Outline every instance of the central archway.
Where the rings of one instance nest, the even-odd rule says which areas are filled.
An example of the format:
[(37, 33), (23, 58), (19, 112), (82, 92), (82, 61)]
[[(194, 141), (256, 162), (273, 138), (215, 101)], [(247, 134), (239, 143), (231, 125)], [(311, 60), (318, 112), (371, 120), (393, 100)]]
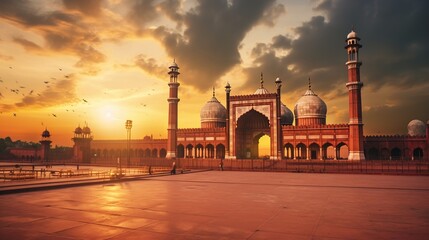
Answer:
[[(266, 135), (270, 136), (270, 124), (269, 120), (266, 116), (259, 112), (253, 109), (251, 109), (240, 117), (237, 121), (236, 136), (236, 140), (235, 144), (236, 148), (236, 154), (237, 158), (258, 158), (258, 148), (259, 140), (262, 136)], [(272, 139), (270, 143), (271, 146)]]

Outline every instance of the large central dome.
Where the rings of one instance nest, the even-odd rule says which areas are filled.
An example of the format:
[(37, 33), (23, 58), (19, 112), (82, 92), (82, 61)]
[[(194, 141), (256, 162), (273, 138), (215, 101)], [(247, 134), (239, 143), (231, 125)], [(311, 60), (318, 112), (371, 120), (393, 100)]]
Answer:
[(295, 118), (295, 122), (297, 126), (320, 125), (326, 124), (326, 119), (327, 107), (324, 101), (320, 98), (311, 90), (311, 85), (309, 88), (301, 98), (297, 102), (294, 109)]
[(204, 128), (208, 128), (225, 127), (226, 125), (226, 119), (227, 113), (226, 109), (216, 98), (213, 93), (213, 96), (202, 108), (200, 112), (201, 123), (201, 127)]

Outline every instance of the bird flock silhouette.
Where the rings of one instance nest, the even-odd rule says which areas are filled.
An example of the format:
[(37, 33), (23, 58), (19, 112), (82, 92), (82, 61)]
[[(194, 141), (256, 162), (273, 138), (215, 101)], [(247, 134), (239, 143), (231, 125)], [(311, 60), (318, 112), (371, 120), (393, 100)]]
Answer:
[[(22, 97), (23, 100), (26, 97), (44, 97), (43, 92), (48, 89), (52, 89), (58, 81), (57, 77), (52, 77), (48, 80), (43, 80), (44, 89), (36, 89), (37, 84), (31, 84), (27, 85), (17, 80), (12, 81), (4, 79), (0, 75), (0, 86), (6, 91), (0, 90), (0, 100), (3, 104), (4, 101), (12, 98), (9, 94)], [(75, 99), (63, 109), (65, 112), (72, 113), (77, 113), (79, 117), (82, 117), (82, 114), (86, 116), (86, 112), (77, 110), (77, 107), (82, 104), (90, 104), (86, 98), (78, 98)], [(121, 97), (126, 98), (141, 90), (137, 88), (131, 88)], [(7, 113), (11, 113), (13, 117), (19, 117), (18, 112), (12, 111), (12, 112), (7, 109), (1, 109), (0, 114)], [(151, 88), (151, 92), (149, 89), (145, 89), (146, 93), (145, 95), (148, 96), (155, 95), (153, 94), (157, 92), (155, 88)], [(137, 107), (139, 108), (146, 109), (150, 104), (139, 102)], [(52, 113), (48, 114), (49, 117), (57, 118), (61, 116), (57, 111)], [(69, 80), (72, 74), (64, 74), (62, 80)], [(104, 90), (103, 94), (107, 95), (105, 97), (111, 98), (109, 91)], [(9, 70), (16, 70), (13, 66), (9, 66)], [(58, 70), (59, 72), (63, 72), (63, 68), (59, 67)], [(156, 82), (154, 85), (160, 84)]]

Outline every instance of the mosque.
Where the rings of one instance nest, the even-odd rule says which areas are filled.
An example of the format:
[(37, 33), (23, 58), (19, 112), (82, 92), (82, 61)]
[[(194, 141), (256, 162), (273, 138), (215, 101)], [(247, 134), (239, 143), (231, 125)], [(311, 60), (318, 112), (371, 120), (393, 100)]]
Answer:
[[(354, 161), (386, 159), (397, 160), (429, 160), (429, 121), (425, 123), (419, 120), (412, 120), (408, 125), (408, 135), (374, 136), (363, 136), (362, 106), (361, 91), (363, 84), (360, 79), (360, 67), (359, 50), (362, 46), (356, 32), (352, 31), (347, 35), (345, 48), (347, 55), (346, 65), (348, 76), (347, 86), (349, 98), (349, 122), (341, 124), (326, 124), (327, 104), (314, 92), (309, 81), (308, 88), (296, 103), (292, 112), (281, 100), (281, 92), (282, 82), (280, 78), (275, 79), (276, 93), (271, 93), (265, 88), (262, 76), (259, 88), (253, 94), (243, 95), (232, 95), (232, 88), (228, 82), (225, 87), (225, 97), (226, 107), (221, 104), (213, 92), (211, 99), (205, 103), (200, 112), (201, 122), (200, 128), (178, 128), (178, 113), (179, 67), (175, 62), (169, 67), (169, 85), (168, 139), (155, 139), (151, 136), (130, 140), (130, 156), (132, 163), (136, 164), (144, 158), (162, 158), (171, 159), (184, 158), (207, 159), (246, 159), (259, 157), (258, 146), (260, 138), (265, 135), (270, 136), (270, 159), (277, 160), (285, 159), (350, 160)], [(86, 163), (93, 161), (98, 162), (115, 163), (117, 159), (127, 157), (127, 140), (93, 140), (90, 128), (86, 126), (74, 130), (74, 161)]]

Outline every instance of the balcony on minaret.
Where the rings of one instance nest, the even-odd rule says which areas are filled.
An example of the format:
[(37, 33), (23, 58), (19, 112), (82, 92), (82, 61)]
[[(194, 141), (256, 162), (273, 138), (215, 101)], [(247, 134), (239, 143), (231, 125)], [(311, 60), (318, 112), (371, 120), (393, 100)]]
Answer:
[(179, 70), (179, 67), (175, 61), (175, 59), (172, 64), (170, 65), (172, 66), (169, 66), (170, 71), (168, 73), (170, 76), (170, 83), (177, 83), (178, 75), (181, 73), (177, 70)]
[(350, 67), (357, 67), (361, 65), (359, 61), (359, 49), (363, 46), (359, 44), (360, 39), (354, 31), (352, 30), (347, 36), (345, 49), (347, 49), (347, 51), (348, 55), (346, 64)]

